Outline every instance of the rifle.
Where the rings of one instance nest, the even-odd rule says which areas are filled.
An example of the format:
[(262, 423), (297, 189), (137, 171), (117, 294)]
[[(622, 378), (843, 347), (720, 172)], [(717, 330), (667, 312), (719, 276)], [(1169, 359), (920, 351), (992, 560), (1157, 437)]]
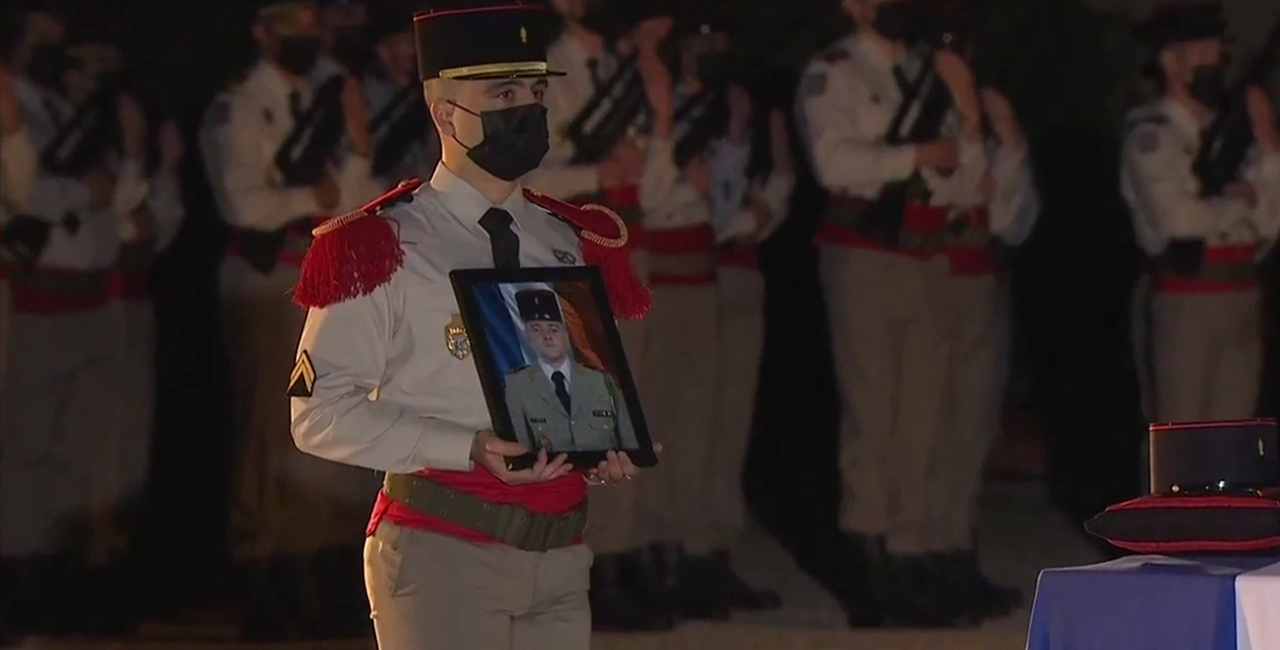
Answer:
[(417, 143), (422, 143), (427, 130), (427, 115), (420, 90), (413, 84), (401, 90), (370, 122), (370, 130), (375, 143), (372, 160), (372, 170), (374, 175), (381, 178), (393, 172), (396, 166), (404, 160), (411, 146)]
[(607, 156), (626, 135), (640, 114), (648, 108), (648, 102), (639, 71), (635, 64), (636, 55), (632, 55), (620, 63), (617, 69), (568, 125), (565, 136), (574, 144), (575, 151), (570, 164), (588, 164), (597, 163)]
[(1239, 179), (1240, 169), (1253, 143), (1252, 121), (1247, 110), (1247, 91), (1250, 86), (1264, 84), (1280, 65), (1280, 20), (1273, 27), (1262, 48), (1241, 77), (1226, 93), (1224, 103), (1209, 126), (1203, 133), (1199, 150), (1193, 162), (1193, 170), (1201, 185), (1201, 197), (1221, 196), (1227, 185)]
[(66, 122), (40, 154), (41, 165), (56, 177), (81, 178), (95, 167), (105, 163), (112, 149), (119, 146), (120, 136), (116, 105), (119, 90), (117, 84), (107, 83), (101, 85), (77, 107), (71, 118)]
[(293, 129), (275, 154), (275, 163), (283, 175), (284, 185), (292, 187), (304, 187), (313, 185), (322, 178), (345, 133), (341, 98), (346, 79), (341, 75), (334, 75), (316, 89), (312, 102), (298, 119)]
[(704, 88), (681, 104), (673, 116), (674, 123), (685, 127), (677, 137), (674, 149), (674, 157), (677, 167), (682, 168), (692, 159), (707, 148), (713, 139), (723, 131), (728, 119), (728, 113), (723, 86), (715, 88)]
[[(952, 106), (950, 91), (940, 77), (935, 74), (931, 65), (926, 64), (911, 83), (891, 123), (885, 139), (886, 144), (903, 144), (925, 142), (939, 138), (945, 120)], [(918, 170), (906, 179), (885, 184), (877, 196), (858, 216), (856, 228), (863, 236), (886, 245), (895, 246), (900, 242), (902, 220), (907, 204), (913, 200), (925, 200), (929, 192), (922, 176)], [(920, 109), (909, 129), (904, 133), (903, 128), (907, 115), (916, 102), (920, 98)]]

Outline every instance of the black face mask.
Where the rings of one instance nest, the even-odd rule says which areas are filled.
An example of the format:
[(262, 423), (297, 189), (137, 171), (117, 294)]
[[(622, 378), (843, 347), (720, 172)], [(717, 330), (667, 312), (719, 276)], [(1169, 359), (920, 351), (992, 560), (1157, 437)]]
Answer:
[(68, 68), (69, 62), (65, 47), (59, 44), (51, 45), (43, 45), (33, 49), (31, 53), (27, 71), (28, 78), (36, 84), (49, 89), (61, 89), (64, 75)]
[(310, 73), (315, 66), (320, 54), (321, 44), (318, 38), (310, 36), (287, 36), (280, 39), (277, 63), (285, 70), (297, 76), (305, 76)]
[(1221, 101), (1224, 93), (1226, 84), (1225, 67), (1217, 64), (1195, 66), (1192, 72), (1192, 79), (1188, 86), (1188, 91), (1192, 98), (1202, 105), (1209, 108), (1217, 106)]
[(702, 83), (714, 86), (727, 81), (729, 73), (729, 60), (726, 54), (719, 53), (707, 53), (696, 56), (696, 73), (698, 78)]
[(361, 27), (350, 27), (341, 29), (336, 33), (334, 51), (335, 57), (350, 71), (354, 73), (363, 72), (368, 66), (371, 58), (372, 48), (369, 39)]
[(549, 149), (549, 137), (546, 107), (538, 102), (508, 108), (477, 113), (454, 102), (449, 102), (455, 107), (480, 118), (484, 136), (480, 143), (468, 149), (468, 157), (479, 167), (495, 177), (505, 181), (513, 181), (538, 167)]
[(897, 0), (882, 4), (877, 7), (873, 25), (874, 30), (887, 39), (894, 42), (904, 42), (911, 36), (915, 25), (913, 8), (909, 0)]

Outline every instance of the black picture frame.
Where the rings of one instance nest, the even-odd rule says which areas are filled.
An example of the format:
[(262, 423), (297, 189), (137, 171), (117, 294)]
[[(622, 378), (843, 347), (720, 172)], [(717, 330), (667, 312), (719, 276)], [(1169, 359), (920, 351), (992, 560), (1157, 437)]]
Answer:
[[(513, 269), (469, 269), (453, 271), (449, 274), (495, 432), (501, 439), (537, 443), (531, 421), (540, 420), (549, 428), (548, 420), (565, 416), (571, 426), (568, 439), (576, 441), (576, 419), (562, 410), (551, 418), (522, 417), (523, 422), (515, 423), (508, 400), (507, 380), (521, 370), (534, 375), (531, 364), (509, 371), (494, 346), (495, 328), (507, 326), (515, 327), (514, 318), (509, 312), (502, 312), (512, 323), (495, 323), (493, 312), (492, 294), (504, 285), (546, 285), (556, 293), (558, 307), (568, 305), (580, 314), (587, 307), (590, 318), (580, 317), (583, 328), (607, 349), (589, 352), (600, 357), (602, 368), (586, 366), (586, 370), (604, 374), (604, 385), (620, 393), (622, 405), (615, 404), (612, 415), (616, 440), (623, 441), (628, 425), (636, 445), (594, 449), (557, 448), (544, 436), (552, 454), (567, 453), (567, 461), (577, 468), (593, 468), (603, 461), (608, 450), (623, 450), (637, 467), (657, 465), (657, 455), (644, 417), (635, 383), (599, 268), (577, 266), (573, 267), (540, 267)], [(590, 410), (591, 423), (582, 430), (593, 433), (607, 432), (598, 422), (609, 422), (608, 409)], [(523, 469), (535, 465), (539, 446), (531, 446), (531, 452), (511, 460), (511, 469)], [(561, 294), (567, 286), (575, 288), (576, 304)], [(563, 431), (543, 429), (554, 435)], [(571, 341), (571, 348), (582, 353)], [(576, 355), (572, 361), (583, 363)], [(504, 302), (508, 310), (515, 307)]]

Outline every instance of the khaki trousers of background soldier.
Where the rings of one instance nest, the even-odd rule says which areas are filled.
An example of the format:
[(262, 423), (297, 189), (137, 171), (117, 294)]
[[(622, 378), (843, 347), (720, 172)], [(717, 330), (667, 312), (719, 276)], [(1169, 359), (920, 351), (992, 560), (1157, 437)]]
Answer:
[(764, 315), (765, 281), (758, 269), (723, 265), (718, 268), (717, 296), (719, 365), (715, 449), (706, 470), (707, 495), (705, 516), (709, 518), (717, 548), (730, 548), (738, 542), (744, 530), (747, 514), (742, 478), (753, 423), (764, 338)]
[(943, 413), (935, 449), (928, 514), (932, 531), (929, 535), (930, 550), (941, 551), (971, 548), (986, 459), (1000, 429), (1004, 390), (1008, 375), (1010, 348), (1007, 293), (1004, 282), (991, 275), (953, 276), (944, 281), (947, 287), (944, 298), (951, 351)]
[(842, 404), (839, 460), (843, 485), (840, 524), (843, 530), (871, 534), (884, 534), (891, 553), (916, 554), (928, 551), (927, 526), (930, 475), (948, 363), (948, 347), (938, 294), (945, 289), (945, 258), (925, 262), (899, 254), (852, 248), (825, 246), (820, 249), (820, 271), (827, 309), (834, 361)]
[(103, 543), (99, 522), (115, 496), (112, 456), (120, 405), (116, 372), (124, 332), (119, 303), (113, 302), (93, 310), (54, 314), (13, 313), (9, 318), (9, 345), (0, 430), (0, 553), (9, 558), (77, 549), (88, 553)]
[(129, 515), (135, 514), (147, 479), (153, 427), (156, 385), (154, 357), (155, 345), (155, 319), (152, 305), (148, 300), (124, 300), (123, 307), (125, 328), (124, 347), (120, 362), (119, 381), (122, 407), (116, 445), (118, 501), (127, 508)]
[(224, 296), (225, 331), (232, 372), (235, 421), (238, 438), (232, 484), (231, 525), (234, 557), (243, 561), (276, 555), (312, 553), (329, 546), (358, 543), (376, 490), (376, 476), (370, 471), (323, 460), (297, 451), (290, 433), (290, 406), (286, 392), (305, 315), (286, 295)]
[(714, 284), (653, 285), (653, 305), (646, 320), (646, 344), (640, 388), (645, 414), (652, 436), (664, 446), (661, 462), (637, 482), (637, 522), (641, 529), (658, 540), (681, 541), (689, 552), (699, 554), (714, 551), (716, 541), (708, 517), (708, 504), (692, 495), (693, 486), (704, 485), (715, 439), (717, 350), (716, 294)]
[(591, 639), (591, 617), (588, 599), (589, 570), (593, 554), (584, 544), (537, 554), (498, 544), (478, 544), (383, 522), (365, 544), (365, 577), (379, 648), (386, 650), (588, 650)]
[[(622, 553), (658, 540), (656, 536), (640, 528), (636, 519), (636, 482), (629, 481), (604, 489), (591, 491), (588, 507), (589, 526), (586, 534), (587, 542), (596, 554), (613, 554)], [(634, 381), (638, 384), (641, 380), (645, 349), (645, 320), (618, 321), (618, 327), (623, 346)], [(648, 258), (644, 250), (632, 250), (632, 258), (638, 277), (644, 280), (647, 276)]]
[(1255, 412), (1262, 371), (1262, 344), (1260, 334), (1260, 292), (1253, 290), (1212, 293), (1181, 293), (1157, 291), (1152, 298), (1152, 344), (1155, 372), (1156, 420), (1164, 422), (1222, 420), (1251, 417)]

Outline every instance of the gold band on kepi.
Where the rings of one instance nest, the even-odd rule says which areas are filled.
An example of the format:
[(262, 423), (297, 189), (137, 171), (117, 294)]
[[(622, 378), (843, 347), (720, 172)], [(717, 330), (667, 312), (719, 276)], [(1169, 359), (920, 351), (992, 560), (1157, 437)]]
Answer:
[(554, 17), (543, 6), (523, 0), (493, 4), (479, 2), (464, 8), (429, 9), (414, 15), (414, 31), (418, 54), (420, 79), (424, 81), (437, 78), (465, 80), (558, 76), (564, 73), (547, 69), (546, 52), (552, 36)]

